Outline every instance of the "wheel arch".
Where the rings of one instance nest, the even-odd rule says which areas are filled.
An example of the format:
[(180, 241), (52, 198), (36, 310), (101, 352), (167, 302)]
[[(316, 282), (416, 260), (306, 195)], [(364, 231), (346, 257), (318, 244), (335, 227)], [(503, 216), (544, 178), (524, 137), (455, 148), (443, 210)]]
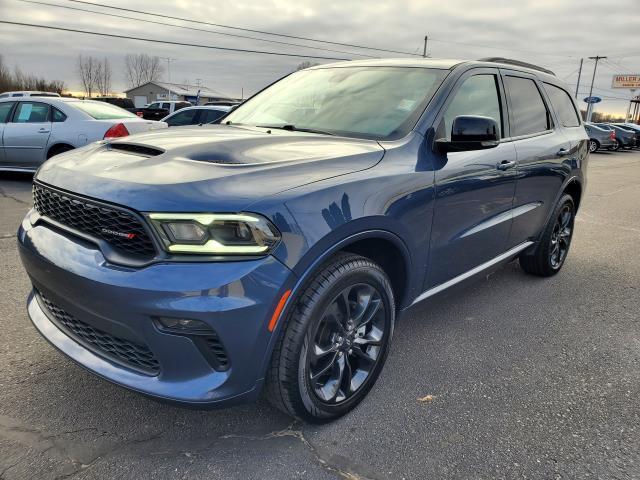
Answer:
[(75, 149), (76, 147), (70, 143), (62, 141), (60, 141), (53, 144), (48, 147), (46, 155), (46, 159), (52, 158), (51, 157), (53, 152), (57, 149), (64, 149), (64, 151), (71, 150)]

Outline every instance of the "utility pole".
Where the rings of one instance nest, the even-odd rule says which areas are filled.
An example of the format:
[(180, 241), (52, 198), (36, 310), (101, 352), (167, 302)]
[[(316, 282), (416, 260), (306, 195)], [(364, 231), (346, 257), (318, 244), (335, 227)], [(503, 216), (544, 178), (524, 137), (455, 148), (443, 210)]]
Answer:
[[(167, 67), (168, 81), (167, 83), (171, 84), (171, 73), (170, 66), (171, 62), (175, 61), (176, 59), (175, 58), (167, 57), (163, 57), (167, 62)], [(170, 88), (167, 88), (168, 94), (168, 100), (171, 100), (171, 92)]]
[(575, 94), (575, 98), (578, 99), (578, 95), (580, 84), (582, 70), (583, 64), (583, 58), (581, 58), (580, 61), (580, 65), (579, 69), (577, 82)]
[(424, 40), (423, 57), (427, 58), (427, 50), (428, 36), (426, 36), (425, 35)]
[[(594, 82), (596, 73), (597, 67), (599, 60), (605, 59), (608, 57), (604, 56), (596, 56), (592, 57), (587, 58), (595, 60), (593, 74), (590, 88), (589, 97), (593, 96), (592, 95)], [(593, 105), (594, 104), (590, 103), (589, 104), (587, 112), (587, 122), (590, 122), (591, 120), (592, 113), (593, 109)]]
[(631, 99), (630, 99), (628, 108), (627, 113), (625, 118), (625, 122), (629, 122), (630, 121), (631, 109), (632, 104), (634, 99), (635, 89), (630, 89), (631, 95)]

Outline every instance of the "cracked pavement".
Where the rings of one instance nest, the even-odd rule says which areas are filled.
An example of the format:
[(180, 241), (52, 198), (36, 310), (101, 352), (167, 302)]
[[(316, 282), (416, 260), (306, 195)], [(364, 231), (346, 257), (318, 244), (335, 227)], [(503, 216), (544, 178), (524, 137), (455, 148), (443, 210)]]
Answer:
[[(281, 479), (554, 478), (640, 478), (640, 207), (640, 152), (623, 152), (591, 155), (588, 190), (576, 223), (576, 235), (564, 270), (551, 280), (525, 276), (514, 262), (465, 289), (457, 289), (405, 313), (397, 327), (391, 354), (376, 387), (354, 413), (326, 426), (301, 425), (270, 407), (265, 401), (224, 410), (194, 411), (161, 404), (98, 379), (53, 350), (30, 325), (24, 305), (30, 284), (19, 262), (13, 234), (30, 203), (30, 176), (0, 174), (0, 271), (3, 276), (0, 315), (0, 479), (206, 478)], [(430, 402), (417, 400), (431, 394)]]

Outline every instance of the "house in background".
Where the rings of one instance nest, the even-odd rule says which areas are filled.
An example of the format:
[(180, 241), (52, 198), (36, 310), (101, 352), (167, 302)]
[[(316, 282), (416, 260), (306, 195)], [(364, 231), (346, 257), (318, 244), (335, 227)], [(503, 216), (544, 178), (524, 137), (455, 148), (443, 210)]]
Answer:
[(165, 100), (188, 101), (195, 105), (199, 90), (200, 92), (199, 104), (201, 105), (207, 102), (216, 101), (228, 101), (233, 99), (228, 96), (204, 86), (200, 86), (153, 81), (130, 89), (125, 91), (126, 97), (132, 99), (136, 108), (144, 107), (147, 104), (160, 100)]

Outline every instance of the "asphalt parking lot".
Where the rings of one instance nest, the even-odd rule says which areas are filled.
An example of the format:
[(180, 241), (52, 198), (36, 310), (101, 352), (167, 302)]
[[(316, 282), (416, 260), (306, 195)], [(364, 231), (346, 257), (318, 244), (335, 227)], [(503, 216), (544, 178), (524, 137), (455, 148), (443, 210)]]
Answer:
[[(571, 252), (562, 272), (551, 280), (529, 277), (514, 262), (465, 290), (418, 305), (405, 314), (397, 329), (391, 354), (377, 386), (354, 412), (330, 425), (318, 426), (296, 424), (263, 401), (226, 410), (192, 411), (159, 404), (94, 377), (53, 350), (31, 327), (24, 307), (30, 284), (18, 260), (14, 235), (18, 224), (30, 204), (30, 176), (0, 175), (0, 479), (123, 478), (359, 479), (470, 478), (567, 478), (640, 479), (640, 151), (591, 154), (588, 190), (579, 214)], [(418, 401), (429, 394), (431, 401)]]

